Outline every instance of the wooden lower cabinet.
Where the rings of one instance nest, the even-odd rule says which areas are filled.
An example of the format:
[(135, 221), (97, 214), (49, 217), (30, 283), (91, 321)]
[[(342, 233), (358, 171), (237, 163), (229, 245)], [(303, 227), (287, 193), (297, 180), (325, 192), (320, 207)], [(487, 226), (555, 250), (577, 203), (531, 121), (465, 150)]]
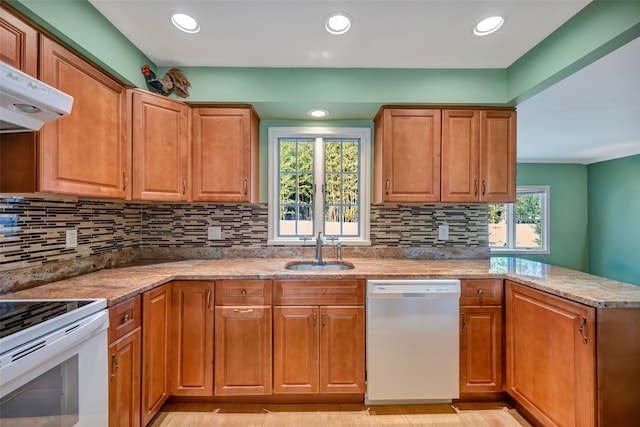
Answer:
[(524, 410), (545, 426), (584, 427), (594, 426), (596, 422), (595, 339), (595, 309), (508, 281), (506, 281), (506, 390)]
[(461, 281), (460, 334), (460, 397), (465, 400), (492, 399), (499, 399), (503, 390), (503, 281), (498, 279), (467, 279)]
[(487, 307), (461, 307), (460, 364), (460, 395), (464, 398), (471, 393), (501, 393), (503, 389), (502, 338), (503, 329), (502, 314), (502, 306)]
[(214, 314), (214, 281), (209, 281), (172, 281), (171, 346), (173, 354), (170, 372), (172, 377), (171, 394), (178, 396), (213, 396), (213, 355), (214, 351), (213, 340)]
[(137, 329), (115, 342), (109, 345), (109, 376), (110, 380), (109, 391), (109, 427), (140, 427), (140, 379), (141, 357), (141, 329)]
[(215, 376), (215, 396), (242, 395), (270, 395), (272, 390), (271, 383), (271, 371), (272, 358), (271, 353), (272, 311), (270, 306), (218, 306), (215, 310)]
[(274, 311), (274, 393), (364, 393), (364, 306), (275, 306)]
[(142, 294), (142, 374), (141, 423), (144, 427), (161, 408), (170, 395), (170, 373), (169, 369), (170, 347), (171, 282)]
[(140, 427), (140, 404), (141, 346), (141, 331), (140, 298), (136, 297), (119, 304), (109, 309), (109, 345), (108, 349), (109, 365), (109, 427)]
[(272, 391), (272, 284), (271, 280), (259, 280), (216, 280), (215, 305), (215, 350), (214, 377), (215, 381), (214, 392), (215, 396), (248, 395), (270, 395)]

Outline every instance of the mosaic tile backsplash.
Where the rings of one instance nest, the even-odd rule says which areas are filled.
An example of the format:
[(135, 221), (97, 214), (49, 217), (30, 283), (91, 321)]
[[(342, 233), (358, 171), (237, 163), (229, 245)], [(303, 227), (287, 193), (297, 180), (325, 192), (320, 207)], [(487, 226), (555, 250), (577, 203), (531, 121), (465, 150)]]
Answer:
[[(136, 258), (176, 259), (195, 258), (297, 256), (310, 249), (266, 246), (268, 218), (267, 204), (242, 205), (146, 203), (65, 198), (13, 197), (0, 197), (0, 271), (39, 267), (63, 262), (69, 266), (90, 260), (98, 268), (130, 262)], [(371, 205), (371, 247), (344, 247), (344, 257), (368, 256), (421, 258), (489, 258), (486, 205)], [(78, 247), (65, 248), (65, 232), (70, 229), (78, 229)], [(221, 226), (222, 240), (207, 240), (208, 226)], [(449, 224), (449, 241), (438, 241), (438, 224)]]

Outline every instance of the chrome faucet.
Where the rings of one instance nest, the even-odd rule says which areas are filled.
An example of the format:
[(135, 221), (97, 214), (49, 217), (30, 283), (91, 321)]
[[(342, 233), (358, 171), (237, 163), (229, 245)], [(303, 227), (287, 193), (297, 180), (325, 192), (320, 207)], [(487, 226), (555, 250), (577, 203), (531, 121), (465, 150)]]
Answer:
[(326, 238), (322, 236), (322, 232), (318, 232), (318, 236), (316, 240), (316, 254), (312, 264), (315, 265), (323, 265), (326, 263), (323, 261), (322, 250), (322, 246), (326, 244)]

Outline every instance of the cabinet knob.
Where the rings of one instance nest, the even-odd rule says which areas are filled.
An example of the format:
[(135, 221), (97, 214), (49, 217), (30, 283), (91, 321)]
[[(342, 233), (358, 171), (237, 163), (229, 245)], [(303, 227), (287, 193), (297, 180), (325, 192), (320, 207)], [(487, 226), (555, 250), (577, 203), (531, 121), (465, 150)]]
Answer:
[(483, 295), (483, 293), (484, 293), (482, 289), (478, 289), (477, 291), (478, 295)]
[(246, 289), (242, 289), (241, 291), (241, 295), (245, 296), (247, 293)]
[(129, 313), (127, 313), (123, 316), (122, 321), (123, 324), (129, 321), (130, 319)]

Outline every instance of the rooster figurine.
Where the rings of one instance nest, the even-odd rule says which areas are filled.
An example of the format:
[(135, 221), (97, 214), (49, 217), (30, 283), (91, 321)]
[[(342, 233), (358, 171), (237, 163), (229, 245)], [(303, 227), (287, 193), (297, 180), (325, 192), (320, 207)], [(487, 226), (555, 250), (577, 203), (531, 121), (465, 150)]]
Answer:
[(190, 83), (186, 78), (181, 70), (177, 68), (170, 68), (161, 79), (158, 79), (148, 64), (142, 66), (141, 70), (150, 89), (157, 93), (167, 96), (173, 91), (175, 92), (176, 96), (183, 98), (189, 98), (189, 93)]

